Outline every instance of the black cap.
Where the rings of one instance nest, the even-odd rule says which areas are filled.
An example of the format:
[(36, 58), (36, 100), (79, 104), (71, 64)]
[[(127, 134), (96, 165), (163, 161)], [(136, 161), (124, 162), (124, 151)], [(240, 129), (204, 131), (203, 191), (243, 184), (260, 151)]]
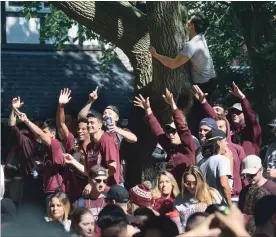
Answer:
[(208, 141), (218, 141), (223, 139), (226, 138), (226, 134), (221, 130), (217, 129), (212, 129), (211, 131), (206, 134), (206, 137)]
[(113, 200), (119, 203), (127, 203), (129, 200), (129, 192), (123, 187), (119, 185), (113, 185), (108, 192), (106, 198), (106, 200)]

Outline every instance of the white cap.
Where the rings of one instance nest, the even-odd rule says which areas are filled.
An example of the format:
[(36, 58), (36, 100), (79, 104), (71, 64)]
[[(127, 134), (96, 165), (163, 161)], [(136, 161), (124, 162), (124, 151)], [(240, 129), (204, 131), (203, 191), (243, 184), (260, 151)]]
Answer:
[(230, 106), (230, 110), (232, 108), (236, 109), (240, 111), (243, 111), (241, 103), (235, 103), (231, 108)]
[(242, 170), (241, 174), (256, 174), (262, 166), (262, 162), (260, 158), (258, 156), (254, 155), (249, 155), (243, 160), (242, 165)]

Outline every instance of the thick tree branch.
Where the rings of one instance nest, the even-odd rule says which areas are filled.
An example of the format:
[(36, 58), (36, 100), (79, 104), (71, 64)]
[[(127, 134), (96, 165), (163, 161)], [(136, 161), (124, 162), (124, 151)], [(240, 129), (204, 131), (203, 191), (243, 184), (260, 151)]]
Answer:
[(147, 21), (146, 16), (137, 9), (127, 2), (113, 2), (91, 1), (59, 1), (57, 2), (51, 2), (54, 6), (61, 10), (67, 15), (71, 18), (77, 21), (109, 41), (118, 47), (125, 51), (129, 47), (133, 46), (137, 40), (143, 38), (148, 32)]

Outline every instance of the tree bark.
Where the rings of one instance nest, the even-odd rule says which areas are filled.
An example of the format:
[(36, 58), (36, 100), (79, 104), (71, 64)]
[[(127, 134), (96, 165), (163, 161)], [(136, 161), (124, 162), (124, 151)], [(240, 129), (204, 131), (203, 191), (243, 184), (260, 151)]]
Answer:
[[(270, 60), (269, 57), (273, 52), (266, 52), (264, 49), (270, 44), (274, 44), (274, 50), (275, 48), (275, 30), (271, 24), (272, 16), (265, 6), (266, 2), (232, 2), (231, 4), (236, 15), (240, 22), (247, 47), (249, 57), (251, 64), (253, 74), (256, 83), (254, 88), (256, 99), (257, 110), (263, 130), (263, 143), (265, 143), (271, 135), (270, 128), (266, 125), (272, 122), (276, 117), (276, 68)], [(257, 99), (261, 97), (263, 99)]]
[[(90, 1), (84, 2), (75, 1), (67, 2), (51, 2), (54, 6), (61, 10), (67, 15), (106, 39), (124, 51), (128, 57), (134, 69), (135, 85), (135, 95), (141, 93), (145, 96), (150, 96), (153, 110), (162, 123), (169, 122), (170, 118), (170, 113), (162, 98), (165, 88), (168, 87), (174, 94), (176, 99), (183, 92), (187, 82), (183, 68), (172, 70), (164, 67), (155, 61), (154, 64), (154, 73), (152, 78), (152, 60), (149, 51), (151, 33), (152, 42), (161, 53), (170, 56), (174, 56), (180, 50), (187, 38), (183, 22), (184, 9), (179, 2), (155, 2), (149, 3), (149, 10), (146, 15), (135, 8), (128, 2), (94, 2)], [(152, 152), (156, 145), (156, 138), (154, 138), (149, 127), (145, 122), (144, 115), (144, 111), (133, 107), (129, 122), (129, 128), (138, 136), (138, 142), (135, 144), (123, 143), (121, 149), (123, 157), (127, 159), (127, 178), (128, 186), (130, 187), (140, 183), (142, 178), (152, 180), (154, 176), (153, 170), (156, 170), (150, 160)], [(150, 35), (149, 33), (149, 24), (150, 25)]]

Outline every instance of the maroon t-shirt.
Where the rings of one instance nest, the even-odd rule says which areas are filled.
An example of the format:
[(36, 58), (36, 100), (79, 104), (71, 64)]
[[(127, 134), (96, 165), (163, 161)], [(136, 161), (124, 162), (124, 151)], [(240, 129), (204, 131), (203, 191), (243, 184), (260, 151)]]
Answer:
[[(65, 170), (64, 177), (65, 189), (71, 202), (73, 202), (82, 196), (83, 189), (84, 189), (88, 182), (88, 180), (87, 176), (83, 174), (74, 167), (72, 165), (68, 165)], [(69, 133), (68, 137), (63, 140), (62, 142), (66, 152), (68, 153), (73, 149), (75, 150), (74, 154), (72, 154), (74, 158), (84, 165), (84, 162), (86, 154), (85, 151), (82, 146), (81, 143), (75, 143), (75, 139), (72, 133)]]
[[(249, 190), (252, 185), (248, 184), (250, 185), (245, 186), (241, 191), (239, 196), (239, 200), (238, 205), (239, 209), (243, 212), (246, 198), (246, 196)], [(270, 180), (268, 180), (260, 187), (264, 189), (268, 192), (268, 193), (272, 195), (276, 195), (276, 183)]]
[(119, 152), (119, 148), (114, 140), (111, 136), (104, 132), (101, 138), (97, 143), (91, 142), (87, 148), (87, 158), (85, 164), (85, 169), (88, 170), (92, 167), (96, 165), (100, 165), (105, 168), (107, 169), (108, 168), (108, 164), (115, 160), (116, 164), (116, 171), (114, 175), (109, 177), (107, 185), (111, 186), (115, 184), (119, 184), (120, 178), (120, 163)]
[(65, 186), (63, 182), (62, 172), (63, 168), (63, 153), (60, 142), (56, 139), (51, 139), (51, 143), (49, 147), (46, 148), (48, 148), (44, 158), (44, 164), (42, 169), (42, 173), (44, 188), (45, 193), (51, 193), (55, 192), (55, 191), (58, 186), (57, 177), (62, 190), (63, 191), (65, 191)]
[(159, 213), (161, 214), (159, 215), (165, 215), (165, 214), (170, 212), (174, 210), (173, 209), (174, 198), (170, 197), (168, 198), (161, 196), (162, 197), (153, 200), (153, 209)]

